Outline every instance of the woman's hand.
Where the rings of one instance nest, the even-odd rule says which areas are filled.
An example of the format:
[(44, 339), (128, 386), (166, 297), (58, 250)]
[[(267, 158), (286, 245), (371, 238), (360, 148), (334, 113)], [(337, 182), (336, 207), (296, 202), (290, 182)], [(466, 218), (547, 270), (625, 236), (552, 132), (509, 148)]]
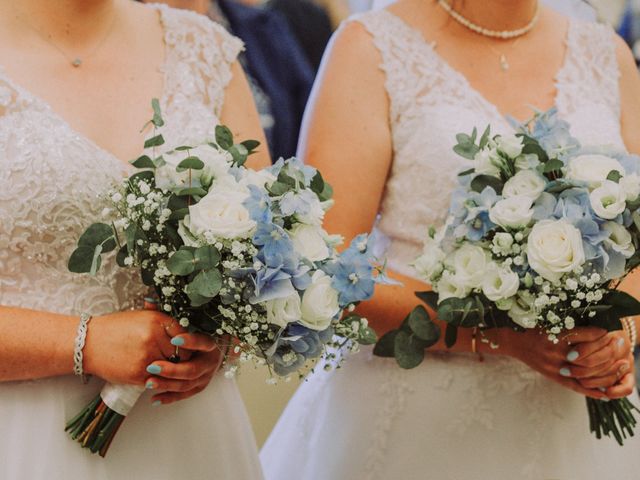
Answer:
[[(499, 343), (506, 354), (521, 361), (551, 380), (580, 394), (597, 399), (618, 398), (625, 395), (617, 395), (615, 390), (604, 392), (598, 389), (608, 382), (598, 382), (596, 387), (584, 386), (581, 382), (588, 382), (594, 378), (600, 378), (603, 371), (608, 371), (621, 365), (617, 360), (607, 360), (606, 364), (599, 364), (595, 368), (587, 367), (580, 371), (581, 375), (581, 381), (573, 378), (571, 369), (576, 367), (568, 367), (568, 359), (575, 357), (575, 353), (569, 356), (577, 347), (581, 351), (598, 350), (598, 346), (607, 343), (602, 340), (608, 335), (605, 330), (594, 328), (578, 328), (568, 335), (566, 339), (561, 339), (560, 344), (554, 344), (542, 333), (538, 330), (528, 330), (524, 332), (516, 332), (509, 329), (501, 329)], [(618, 379), (614, 379), (604, 388), (613, 387)]]
[(159, 358), (169, 358), (175, 351), (175, 347), (170, 343), (173, 337), (185, 332), (175, 320), (160, 312), (149, 310), (141, 311), (125, 311), (93, 318), (90, 323), (84, 353), (84, 366), (85, 372), (102, 378), (112, 383), (121, 384), (143, 385), (148, 374), (146, 370), (148, 365)]
[(569, 339), (574, 345), (567, 355), (568, 362), (564, 367), (571, 378), (575, 378), (583, 387), (592, 389), (596, 388), (603, 391), (608, 398), (619, 398), (629, 396), (633, 392), (635, 385), (634, 363), (633, 350), (627, 333), (623, 331), (615, 331), (606, 334), (597, 340), (592, 342), (577, 343), (574, 339)]
[(147, 389), (160, 392), (152, 398), (154, 405), (165, 405), (186, 399), (203, 391), (209, 384), (222, 363), (223, 355), (212, 338), (197, 334), (180, 334), (173, 339), (173, 344), (179, 346), (182, 358), (184, 351), (191, 355), (190, 360), (177, 363), (162, 360), (153, 362), (146, 370), (154, 376), (148, 377), (145, 384)]

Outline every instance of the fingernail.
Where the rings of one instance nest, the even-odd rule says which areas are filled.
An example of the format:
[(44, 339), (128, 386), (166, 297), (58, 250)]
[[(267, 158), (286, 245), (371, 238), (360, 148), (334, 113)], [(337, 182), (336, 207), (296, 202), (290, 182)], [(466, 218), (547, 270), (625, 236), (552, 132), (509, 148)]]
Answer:
[(170, 343), (174, 346), (178, 346), (179, 347), (184, 345), (185, 343), (185, 342), (184, 338), (180, 337), (175, 337), (173, 338), (172, 338)]
[(158, 407), (162, 405), (162, 402), (158, 400), (152, 403), (152, 407)]
[(601, 387), (597, 389), (603, 393), (606, 392), (606, 388), (602, 387)]
[(567, 355), (567, 360), (572, 362), (578, 359), (579, 355), (579, 352), (575, 350), (571, 350)]
[(151, 374), (156, 375), (161, 373), (162, 369), (160, 366), (154, 364), (147, 366), (147, 372)]
[(602, 397), (602, 399), (600, 399), (604, 402), (608, 402), (611, 400), (607, 397)]
[(619, 371), (622, 374), (626, 373), (629, 369), (629, 364), (624, 363), (620, 368)]
[(147, 390), (148, 389), (151, 390), (155, 388), (155, 386), (154, 382), (150, 381), (148, 381), (145, 386)]
[(560, 374), (561, 375), (565, 377), (569, 377), (571, 376), (571, 372), (569, 368), (564, 367), (562, 368), (561, 368), (559, 372)]
[(623, 338), (619, 338), (617, 342), (618, 348), (623, 348), (625, 344), (625, 339)]

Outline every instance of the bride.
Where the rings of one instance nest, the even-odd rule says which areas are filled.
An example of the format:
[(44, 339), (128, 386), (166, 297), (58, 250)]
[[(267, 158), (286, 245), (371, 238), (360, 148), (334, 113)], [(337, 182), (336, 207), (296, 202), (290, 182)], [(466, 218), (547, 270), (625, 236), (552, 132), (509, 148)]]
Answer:
[[(9, 480), (126, 479), (261, 479), (262, 475), (253, 436), (235, 384), (215, 374), (221, 358), (208, 337), (186, 334), (175, 321), (159, 313), (139, 309), (145, 291), (138, 279), (113, 268), (95, 278), (69, 274), (66, 264), (80, 233), (97, 219), (105, 206), (98, 196), (129, 171), (128, 160), (139, 156), (145, 133), (137, 133), (152, 115), (151, 98), (159, 97), (167, 125), (163, 133), (170, 145), (212, 134), (216, 123), (228, 124), (240, 137), (264, 140), (248, 88), (236, 58), (243, 44), (203, 17), (159, 6), (150, 7), (126, 0), (62, 0), (58, 2), (0, 0), (0, 431), (0, 478)], [(153, 387), (127, 418), (106, 459), (91, 455), (63, 433), (65, 422), (98, 393), (104, 380)], [(82, 313), (91, 315), (84, 355), (84, 370), (95, 378), (86, 386), (73, 374), (74, 340)], [(179, 344), (192, 359), (183, 363), (177, 379), (161, 371)], [(268, 154), (263, 153), (252, 159), (254, 167), (268, 165)]]
[[(565, 18), (531, 0), (475, 0), (455, 1), (401, 0), (387, 9), (366, 13), (345, 24), (335, 38), (308, 114), (302, 152), (306, 161), (320, 168), (334, 187), (337, 206), (326, 218), (330, 229), (354, 234), (376, 226), (389, 239), (388, 265), (403, 286), (381, 288), (362, 310), (380, 335), (396, 326), (418, 302), (413, 293), (429, 287), (414, 279), (409, 263), (418, 255), (429, 225), (443, 223), (458, 170), (468, 166), (452, 151), (457, 133), (492, 124), (494, 134), (511, 130), (507, 115), (524, 122), (532, 115), (531, 104), (544, 111), (555, 105), (583, 144), (608, 144), (640, 154), (640, 81), (630, 52), (608, 27)], [(296, 393), (261, 453), (266, 477), (271, 480), (348, 480), (397, 479), (472, 480), (638, 478), (640, 440), (631, 438), (623, 449), (610, 439), (597, 441), (589, 432), (584, 396), (618, 398), (630, 395), (634, 389), (632, 353), (628, 334), (582, 328), (570, 342), (555, 346), (536, 332), (521, 334), (506, 329), (486, 332), (498, 349), (477, 342), (484, 363), (472, 354), (472, 333), (461, 332), (453, 352), (438, 344), (420, 367), (404, 372), (391, 360), (374, 358), (368, 350), (350, 358), (344, 368), (332, 375), (318, 370)], [(495, 39), (491, 31), (520, 31), (512, 40)], [(640, 295), (640, 285), (629, 284), (627, 290)]]

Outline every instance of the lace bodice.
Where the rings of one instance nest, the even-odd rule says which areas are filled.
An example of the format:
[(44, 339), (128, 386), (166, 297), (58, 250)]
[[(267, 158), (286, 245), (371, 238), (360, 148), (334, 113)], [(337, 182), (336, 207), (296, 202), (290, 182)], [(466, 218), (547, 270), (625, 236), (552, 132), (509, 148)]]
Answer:
[[(127, 172), (127, 165), (74, 130), (43, 101), (16, 84), (0, 68), (0, 305), (13, 306), (71, 314), (83, 311), (99, 314), (130, 308), (145, 291), (136, 274), (116, 268), (113, 261), (106, 263), (98, 277), (70, 274), (67, 269), (67, 261), (80, 235), (89, 224), (100, 220), (105, 205), (100, 196)], [(169, 146), (203, 135), (212, 135), (220, 115), (224, 99), (224, 91), (231, 78), (231, 65), (242, 48), (242, 43), (219, 26), (202, 16), (157, 5), (164, 30), (166, 48), (164, 93), (160, 100), (167, 127), (162, 131)]]
[[(354, 18), (366, 27), (382, 57), (381, 69), (386, 73), (386, 87), (390, 102), (390, 113), (394, 151), (394, 159), (381, 207), (381, 219), (378, 227), (391, 241), (388, 253), (390, 267), (411, 276), (412, 270), (408, 265), (418, 255), (429, 225), (437, 226), (444, 221), (458, 172), (471, 163), (453, 153), (456, 134), (491, 124), (493, 133), (504, 133), (512, 128), (496, 107), (471, 86), (464, 76), (455, 70), (439, 56), (434, 46), (425, 41), (421, 33), (387, 10), (378, 10)], [(572, 125), (572, 133), (585, 145), (605, 144), (624, 149), (620, 128), (620, 104), (618, 88), (618, 72), (613, 31), (604, 26), (570, 19), (566, 42), (567, 50), (563, 65), (556, 77), (556, 102), (560, 115)]]

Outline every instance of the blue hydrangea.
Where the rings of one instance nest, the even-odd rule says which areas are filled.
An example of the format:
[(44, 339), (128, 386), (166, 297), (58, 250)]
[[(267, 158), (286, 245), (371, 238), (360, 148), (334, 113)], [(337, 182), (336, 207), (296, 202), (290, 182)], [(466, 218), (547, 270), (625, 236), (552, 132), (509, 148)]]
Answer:
[(539, 114), (533, 125), (533, 129), (530, 133), (523, 128), (524, 132), (530, 135), (539, 142), (543, 149), (552, 157), (562, 157), (577, 152), (580, 147), (579, 141), (570, 134), (570, 124), (559, 118), (557, 108), (553, 108), (546, 112)]
[(271, 209), (271, 200), (264, 190), (254, 185), (249, 185), (250, 196), (245, 200), (243, 204), (248, 211), (252, 220), (258, 223), (270, 223), (273, 217)]

